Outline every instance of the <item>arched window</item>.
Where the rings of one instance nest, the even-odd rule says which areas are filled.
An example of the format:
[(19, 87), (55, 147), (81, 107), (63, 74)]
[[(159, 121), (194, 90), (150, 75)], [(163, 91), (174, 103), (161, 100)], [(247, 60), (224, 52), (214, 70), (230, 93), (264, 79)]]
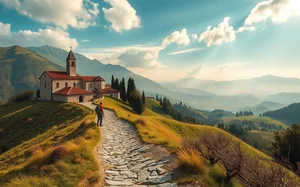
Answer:
[(72, 65), (74, 68), (75, 64), (75, 61), (72, 61), (71, 63), (71, 67)]
[(65, 85), (65, 87), (68, 87), (68, 82), (66, 82)]

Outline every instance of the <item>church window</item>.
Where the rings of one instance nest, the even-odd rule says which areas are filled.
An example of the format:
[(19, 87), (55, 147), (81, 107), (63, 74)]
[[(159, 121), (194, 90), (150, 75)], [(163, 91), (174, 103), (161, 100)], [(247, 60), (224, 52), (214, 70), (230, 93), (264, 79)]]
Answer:
[(59, 83), (57, 82), (56, 84), (56, 88), (59, 88)]
[(71, 62), (73, 67), (74, 65), (75, 67), (75, 62), (74, 61)]
[(44, 88), (46, 88), (46, 81), (44, 84)]
[(76, 83), (73, 83), (73, 87), (76, 87)]
[(66, 87), (68, 87), (68, 83), (66, 81), (65, 86)]

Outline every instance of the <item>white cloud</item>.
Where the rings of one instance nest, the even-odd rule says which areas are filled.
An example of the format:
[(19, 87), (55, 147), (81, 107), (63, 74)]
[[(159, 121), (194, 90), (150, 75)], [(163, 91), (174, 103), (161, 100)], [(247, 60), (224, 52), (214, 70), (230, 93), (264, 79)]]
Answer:
[(249, 26), (243, 26), (239, 28), (237, 32), (238, 33), (246, 31), (253, 31), (256, 29), (254, 28), (256, 27), (252, 26), (247, 27)]
[(187, 35), (187, 31), (184, 27), (181, 32), (177, 31), (174, 31), (171, 35), (166, 37), (162, 42), (162, 46), (166, 47), (168, 45), (172, 44), (172, 43), (188, 45), (190, 42), (189, 36)]
[(86, 39), (80, 41), (84, 43), (86, 42), (90, 42), (92, 40)]
[(70, 1), (64, 0), (0, 0), (0, 3), (2, 3), (8, 8), (13, 8), (17, 10), (21, 15), (25, 15), (39, 22), (48, 24), (50, 23), (65, 29), (69, 26), (80, 29), (82, 28), (86, 28), (90, 26), (96, 25), (95, 20), (99, 13), (98, 3), (94, 3), (90, 0), (74, 0)]
[(139, 28), (141, 23), (140, 17), (136, 14), (136, 11), (130, 4), (127, 0), (103, 0), (108, 3), (113, 7), (106, 9), (108, 8), (102, 8), (105, 17), (107, 21), (111, 23), (111, 28), (116, 31), (118, 32), (122, 32), (124, 30), (130, 30), (134, 28)]
[(7, 36), (11, 34), (10, 31), (10, 24), (4, 24), (0, 22), (0, 36)]
[(65, 49), (69, 49), (71, 45), (75, 49), (78, 45), (78, 41), (74, 38), (70, 38), (68, 32), (66, 32), (59, 28), (54, 28), (40, 29), (37, 31), (25, 30), (21, 30), (17, 32), (11, 32), (10, 29), (10, 24), (4, 24), (0, 22), (0, 41), (3, 43), (7, 45), (11, 45), (16, 44), (26, 46), (32, 46), (49, 45)]
[(164, 48), (160, 46), (142, 45), (132, 45), (130, 46), (123, 46), (108, 48), (96, 48), (86, 49), (82, 51), (81, 52), (86, 55), (92, 57), (93, 57), (104, 63), (118, 64), (126, 67), (145, 68), (158, 68), (163, 67), (160, 62), (157, 61), (158, 56), (159, 52)]
[(209, 48), (212, 45), (218, 45), (223, 43), (227, 43), (235, 40), (236, 38), (236, 34), (234, 28), (231, 26), (229, 24), (230, 17), (226, 17), (223, 22), (221, 22), (218, 26), (211, 29), (213, 27), (209, 26), (206, 31), (201, 34), (198, 40), (200, 42), (204, 41)]
[(198, 37), (198, 35), (196, 34), (192, 34), (193, 39), (195, 39), (195, 41)]
[(173, 52), (167, 54), (171, 55), (175, 55), (180, 54), (193, 52), (203, 50), (202, 48), (192, 48), (184, 50)]
[(267, 1), (264, 1), (257, 4), (251, 11), (251, 12), (246, 19), (245, 22), (246, 25), (252, 25), (259, 22), (264, 21), (270, 18), (275, 24), (278, 24), (286, 22), (289, 18), (296, 15), (300, 15), (300, 1), (298, 0), (271, 0)]

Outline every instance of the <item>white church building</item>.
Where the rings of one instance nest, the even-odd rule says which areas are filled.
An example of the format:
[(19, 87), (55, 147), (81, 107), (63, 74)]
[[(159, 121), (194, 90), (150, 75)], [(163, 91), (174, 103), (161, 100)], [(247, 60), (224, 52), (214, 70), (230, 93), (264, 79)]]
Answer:
[(85, 102), (93, 100), (93, 98), (96, 98), (104, 96), (109, 96), (120, 99), (120, 91), (110, 88), (110, 85), (106, 85), (105, 81), (102, 77), (98, 76), (81, 76), (76, 73), (76, 59), (71, 49), (66, 60), (66, 72), (58, 71), (44, 71), (39, 78), (40, 82), (40, 99), (43, 100), (59, 101), (64, 102)]

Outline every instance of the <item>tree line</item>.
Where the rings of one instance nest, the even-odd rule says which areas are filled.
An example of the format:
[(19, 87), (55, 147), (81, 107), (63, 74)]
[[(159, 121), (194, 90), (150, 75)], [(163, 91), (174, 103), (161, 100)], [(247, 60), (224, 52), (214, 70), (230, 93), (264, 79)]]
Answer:
[(145, 103), (146, 101), (144, 91), (143, 92), (141, 96), (140, 92), (137, 89), (133, 78), (130, 77), (127, 82), (127, 89), (126, 91), (125, 82), (125, 78), (122, 78), (120, 82), (119, 79), (114, 77), (114, 75), (112, 75), (111, 82), (111, 88), (120, 91), (120, 96), (122, 100), (122, 101), (127, 102), (127, 100), (129, 104), (133, 110), (134, 111), (138, 114), (142, 114), (145, 109)]
[(163, 111), (167, 114), (171, 116), (174, 119), (178, 121), (183, 122), (195, 124), (199, 124), (194, 117), (189, 116), (185, 116), (181, 113), (179, 111), (175, 110), (170, 101), (170, 100), (165, 97), (163, 99), (158, 96), (158, 93), (156, 96), (156, 101), (159, 101)]
[(243, 116), (254, 116), (253, 112), (249, 111), (239, 111), (241, 112), (236, 112), (236, 116), (235, 114), (236, 117)]

